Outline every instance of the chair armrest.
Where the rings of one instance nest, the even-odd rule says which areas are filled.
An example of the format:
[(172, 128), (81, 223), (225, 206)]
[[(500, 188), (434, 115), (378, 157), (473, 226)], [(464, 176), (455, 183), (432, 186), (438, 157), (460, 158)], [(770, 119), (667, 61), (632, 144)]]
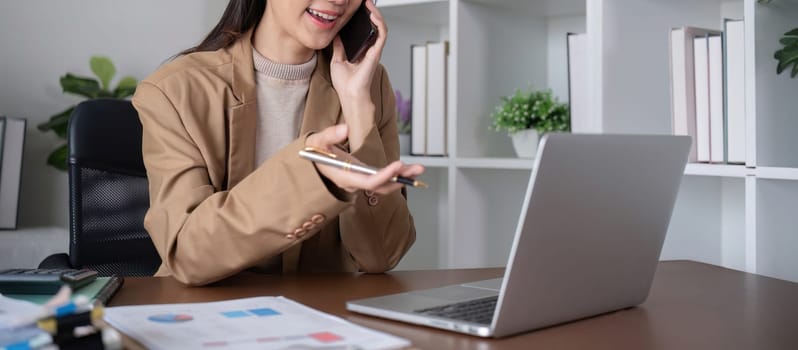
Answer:
[(56, 253), (58, 254), (53, 254), (47, 257), (39, 264), (38, 268), (45, 269), (60, 269), (73, 268), (70, 263), (68, 254), (64, 253)]

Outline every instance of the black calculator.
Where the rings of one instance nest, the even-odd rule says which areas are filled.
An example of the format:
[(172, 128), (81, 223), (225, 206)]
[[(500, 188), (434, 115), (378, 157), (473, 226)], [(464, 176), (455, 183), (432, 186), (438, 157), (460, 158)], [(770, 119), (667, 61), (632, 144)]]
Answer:
[(0, 294), (54, 294), (64, 285), (68, 285), (75, 290), (95, 280), (98, 274), (96, 271), (88, 269), (9, 269), (0, 271)]

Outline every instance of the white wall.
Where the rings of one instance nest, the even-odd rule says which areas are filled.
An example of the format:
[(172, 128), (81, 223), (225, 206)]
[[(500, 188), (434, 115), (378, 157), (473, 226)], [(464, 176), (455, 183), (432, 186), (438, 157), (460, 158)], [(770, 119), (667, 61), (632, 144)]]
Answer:
[(13, 231), (0, 231), (0, 268), (34, 266), (49, 253), (66, 251), (68, 246), (68, 198), (66, 174), (45, 165), (46, 157), (60, 142), (54, 135), (38, 132), (36, 125), (82, 99), (62, 94), (58, 81), (67, 72), (89, 76), (93, 75), (88, 66), (89, 57), (97, 54), (109, 56), (116, 64), (118, 75), (131, 75), (141, 80), (172, 55), (199, 42), (215, 23), (226, 5), (224, 0), (142, 0), (132, 1), (110, 0), (77, 0), (63, 1), (41, 0), (0, 0), (0, 115), (28, 118), (20, 206), (20, 229)]

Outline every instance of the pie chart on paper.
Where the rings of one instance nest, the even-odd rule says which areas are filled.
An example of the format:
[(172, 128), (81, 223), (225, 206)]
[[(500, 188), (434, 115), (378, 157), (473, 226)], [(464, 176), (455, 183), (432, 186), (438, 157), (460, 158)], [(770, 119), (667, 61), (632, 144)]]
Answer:
[(148, 319), (153, 322), (164, 323), (184, 323), (193, 320), (192, 316), (184, 314), (160, 314), (158, 315), (149, 316)]

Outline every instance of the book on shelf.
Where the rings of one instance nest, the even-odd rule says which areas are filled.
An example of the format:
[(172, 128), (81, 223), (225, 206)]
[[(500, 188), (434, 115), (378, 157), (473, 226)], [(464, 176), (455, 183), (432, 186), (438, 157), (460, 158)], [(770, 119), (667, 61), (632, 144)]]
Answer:
[(16, 229), (18, 214), (20, 185), (26, 125), (26, 120), (22, 119), (0, 116), (0, 229)]
[[(690, 162), (699, 161), (699, 148), (701, 148), (701, 161), (710, 161), (709, 144), (709, 138), (708, 63), (701, 63), (701, 81), (697, 81), (696, 68), (695, 38), (704, 38), (703, 43), (709, 35), (720, 35), (720, 31), (686, 26), (678, 28), (673, 28), (670, 33), (670, 57), (672, 124), (674, 134), (691, 136), (693, 140), (689, 157)], [(707, 86), (706, 99), (697, 102), (696, 89), (696, 83)], [(699, 123), (697, 117), (697, 103), (703, 103), (701, 113), (707, 118), (700, 122), (700, 127), (703, 134), (698, 135)], [(702, 49), (699, 61), (708, 62), (708, 49)], [(708, 44), (704, 43), (702, 47), (706, 48)]]
[(727, 162), (734, 164), (746, 164), (746, 135), (745, 92), (745, 51), (744, 20), (724, 19), (726, 87), (726, 121), (727, 133), (726, 138)]
[(588, 102), (588, 86), (587, 35), (584, 33), (567, 33), (567, 55), (569, 88), (568, 89), (570, 118), (571, 122), (571, 133), (583, 133), (591, 131)]
[(448, 43), (445, 41), (441, 42), (431, 42), (427, 43), (427, 70), (427, 90), (426, 104), (427, 108), (426, 117), (427, 121), (426, 134), (426, 155), (431, 156), (445, 156), (447, 152), (446, 128), (447, 124), (447, 63)]
[(709, 99), (710, 159), (710, 163), (723, 163), (726, 161), (725, 152), (725, 132), (724, 89), (724, 76), (722, 38), (721, 36), (709, 36), (707, 39), (708, 57), (708, 91)]
[(427, 122), (426, 118), (427, 106), (427, 49), (426, 45), (412, 45), (411, 48), (411, 154), (416, 155), (425, 155), (427, 150), (426, 143), (427, 134), (426, 127)]
[(696, 136), (694, 140), (697, 145), (697, 162), (709, 162), (711, 158), (710, 151), (710, 117), (709, 84), (709, 59), (708, 36), (701, 36), (693, 39), (694, 47), (694, 61), (695, 77), (694, 81), (695, 103)]
[(448, 41), (411, 45), (411, 154), (419, 156), (447, 156), (447, 139), (446, 135), (447, 123), (447, 78)]

